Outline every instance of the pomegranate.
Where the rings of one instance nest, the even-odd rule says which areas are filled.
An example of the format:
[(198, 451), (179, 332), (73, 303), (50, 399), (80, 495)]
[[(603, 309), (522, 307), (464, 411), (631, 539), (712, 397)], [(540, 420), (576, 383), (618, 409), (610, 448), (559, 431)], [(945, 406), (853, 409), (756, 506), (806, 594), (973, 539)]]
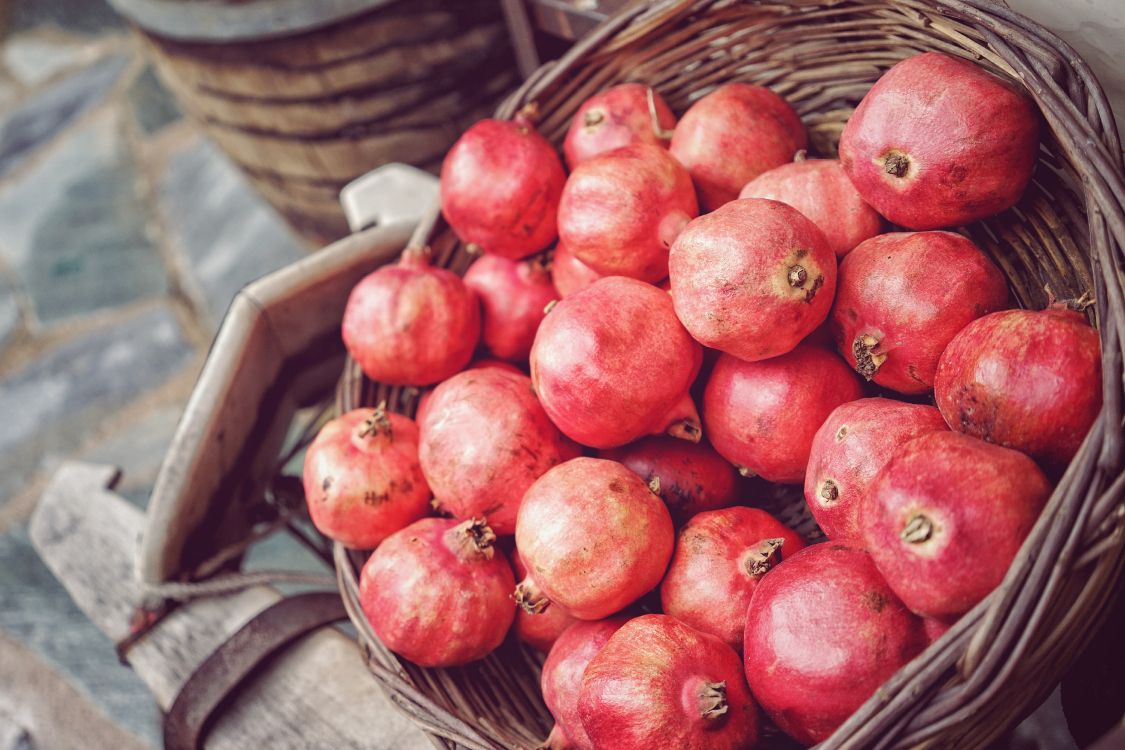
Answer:
[(438, 382), (461, 370), (470, 360), (480, 335), (480, 306), (475, 294), (467, 288), (460, 277), (444, 269), (431, 267), (424, 251), (407, 249), (396, 265), (383, 266), (362, 279), (350, 293), (343, 316), (342, 337), (347, 350), (370, 379), (388, 384), (422, 386)]
[(551, 267), (552, 280), (560, 298), (564, 298), (587, 287), (602, 276), (573, 255), (563, 244), (559, 243), (555, 249)]
[(618, 611), (655, 587), (662, 578), (674, 547), (674, 530), (667, 509), (639, 477), (617, 462), (579, 456), (548, 471), (534, 483), (523, 498), (516, 526), (516, 544), (531, 575), (517, 587), (516, 602), (528, 608), (540, 607), (543, 596), (566, 609), (572, 616), (585, 620), (600, 619)]
[[(572, 625), (581, 621), (574, 618), (561, 607), (556, 605), (544, 606), (541, 610), (517, 607), (513, 629), (520, 640), (545, 653), (549, 652), (558, 637)], [(528, 572), (517, 549), (511, 557), (516, 577), (522, 580), (527, 577)]]
[(560, 434), (536, 399), (527, 376), (489, 367), (462, 372), (438, 386), (427, 404), (419, 424), (421, 435), (418, 451), (422, 469), (434, 494), (445, 510), (460, 519), (485, 517), (496, 534), (505, 535), (514, 533), (519, 504), (525, 492), (540, 475), (563, 460), (562, 455), (572, 451), (562, 446)]
[(519, 361), (527, 359), (537, 329), (544, 316), (545, 307), (558, 297), (546, 267), (541, 260), (515, 261), (498, 256), (486, 255), (475, 261), (464, 276), (464, 283), (477, 294), (482, 304), (482, 343), (493, 356), (507, 360)]
[(676, 119), (661, 96), (650, 88), (636, 82), (615, 86), (588, 99), (581, 105), (562, 145), (568, 166), (573, 170), (577, 165), (594, 157), (634, 143), (645, 143), (667, 148)]
[(865, 201), (894, 223), (917, 230), (956, 226), (995, 214), (1014, 205), (1027, 187), (1038, 155), (1039, 117), (1034, 104), (1015, 85), (989, 73), (976, 64), (934, 51), (902, 60), (883, 75), (862, 100), (843, 131), (838, 150), (843, 168)]
[(937, 432), (923, 435), (902, 446), (874, 481), (859, 514), (869, 551), (891, 587), (910, 609), (926, 617), (951, 618), (966, 612), (993, 590), (1001, 581), (1050, 496), (1051, 486), (1034, 462), (1024, 454), (954, 432)]
[(675, 128), (670, 147), (671, 154), (689, 171), (698, 191), (700, 204), (704, 211), (712, 211), (737, 197), (739, 192), (748, 182), (764, 172), (792, 161), (796, 152), (807, 147), (806, 132), (798, 116), (785, 100), (767, 88), (741, 83), (732, 83), (723, 86), (694, 103), (682, 117)]
[(697, 513), (733, 505), (737, 501), (738, 477), (736, 470), (710, 447), (702, 443), (697, 444), (668, 437), (648, 437), (625, 446), (600, 452), (601, 457), (620, 462), (647, 482), (652, 490), (664, 500), (676, 525), (681, 525)]
[(996, 312), (973, 321), (954, 337), (940, 358), (935, 381), (935, 397), (939, 408), (952, 429), (1027, 453), (1054, 472), (1060, 472), (1070, 462), (1100, 411), (1102, 392), (1099, 335), (1080, 314), (1058, 304), (1040, 312), (1013, 310)]
[(578, 699), (584, 673), (590, 661), (629, 618), (624, 615), (596, 621), (578, 621), (559, 636), (544, 662), (541, 674), (541, 689), (544, 701), (557, 723), (545, 746), (551, 750), (595, 750), (584, 729), (578, 713)]
[(703, 411), (705, 428), (714, 447), (727, 460), (737, 465), (744, 474), (755, 474), (771, 482), (798, 483), (803, 481), (814, 435), (829, 414), (839, 405), (860, 398), (863, 394), (861, 382), (834, 353), (814, 345), (802, 344), (786, 355), (757, 362), (744, 362), (724, 353), (717, 362), (705, 389)]
[(877, 474), (901, 445), (922, 434), (946, 429), (945, 422), (935, 407), (907, 403), (883, 398), (867, 398), (843, 404), (832, 412), (815, 434), (805, 477), (804, 494), (809, 508), (821, 529), (830, 539), (861, 548), (865, 546), (863, 531), (859, 523), (859, 510)]
[(556, 214), (566, 175), (558, 155), (550, 143), (538, 133), (525, 117), (517, 117), (515, 121), (481, 120), (468, 129), (451, 148), (442, 165), (440, 183), (442, 213), (462, 242), (477, 246), (485, 252), (513, 259), (524, 257), (547, 247), (557, 236)]
[(738, 506), (698, 514), (680, 531), (672, 560), (660, 589), (663, 611), (698, 630), (718, 637), (737, 650), (742, 650), (747, 610), (755, 588), (772, 567), (805, 547), (802, 537), (762, 510)]
[(787, 353), (828, 318), (836, 283), (836, 258), (819, 229), (794, 208), (773, 200), (750, 199), (733, 201), (690, 223), (672, 246), (669, 264), (672, 296), (677, 316), (697, 342), (747, 361), (766, 359)]
[(758, 176), (744, 186), (738, 197), (776, 200), (792, 206), (813, 222), (822, 232), (836, 256), (841, 258), (862, 241), (879, 234), (882, 227), (882, 217), (861, 198), (837, 160), (809, 159), (791, 162), (772, 169)]
[(380, 409), (355, 409), (325, 424), (307, 450), (303, 470), (303, 485), (310, 518), (321, 533), (351, 548), (372, 549), (387, 536), (427, 514), (431, 492), (422, 473), (418, 457), (418, 429), (412, 419)]
[(530, 357), (532, 381), (543, 407), (563, 433), (587, 447), (608, 448), (623, 445), (645, 435), (667, 433), (696, 443), (701, 438), (699, 416), (688, 392), (701, 363), (701, 349), (676, 318), (669, 295), (651, 285), (624, 277), (607, 277), (556, 304), (540, 326)]
[(763, 578), (755, 590), (748, 609), (744, 646), (745, 671), (753, 696), (785, 733), (808, 746), (825, 740), (884, 682), (928, 644), (921, 619), (909, 612), (889, 587), (866, 552), (835, 543), (813, 545), (786, 560)]
[(679, 233), (699, 211), (689, 173), (664, 148), (639, 142), (582, 162), (568, 178), (559, 203), (558, 226), (560, 240), (570, 252), (592, 269), (602, 275), (622, 275), (655, 283), (668, 275), (668, 248)]
[(515, 615), (510, 595), (515, 583), (512, 571), (503, 553), (493, 547), (495, 536), (485, 523), (479, 520), (461, 521), (426, 517), (390, 535), (373, 553), (361, 571), (359, 593), (362, 609), (377, 636), (390, 650), (423, 667), (444, 667), (460, 665), (485, 657), (503, 641)]
[[(509, 362), (494, 359), (482, 358), (471, 362), (466, 366), (466, 370), (494, 367), (513, 373), (521, 375), (526, 375), (526, 373), (518, 367)], [(420, 393), (415, 415), (415, 422), (420, 424), (423, 419), (424, 411), (434, 391), (431, 389)]]
[(578, 703), (582, 724), (594, 747), (618, 750), (650, 750), (654, 748), (686, 748), (733, 749), (754, 746), (758, 735), (757, 709), (744, 678), (737, 653), (718, 638), (702, 633), (667, 615), (651, 614), (634, 618), (620, 628), (590, 662), (583, 677)]
[(972, 320), (1008, 305), (1008, 291), (1004, 277), (991, 261), (967, 238), (949, 232), (887, 233), (861, 243), (841, 262), (835, 303), (830, 320), (839, 350), (858, 373), (880, 385), (907, 394), (925, 393), (932, 388), (938, 359), (954, 335)]

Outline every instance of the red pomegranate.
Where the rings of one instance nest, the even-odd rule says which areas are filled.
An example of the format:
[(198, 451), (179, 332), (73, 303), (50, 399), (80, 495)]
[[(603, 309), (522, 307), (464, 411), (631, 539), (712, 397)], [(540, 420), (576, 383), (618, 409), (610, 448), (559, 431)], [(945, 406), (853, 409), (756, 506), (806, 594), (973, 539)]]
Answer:
[(877, 474), (904, 443), (925, 433), (947, 429), (944, 421), (935, 407), (907, 403), (884, 398), (867, 398), (843, 404), (832, 412), (814, 436), (804, 484), (804, 495), (814, 518), (829, 539), (861, 548), (865, 546), (863, 531), (859, 523), (859, 510)]
[(464, 276), (464, 283), (477, 294), (482, 304), (482, 343), (493, 356), (507, 360), (518, 361), (527, 359), (537, 329), (544, 316), (545, 307), (558, 297), (546, 267), (540, 260), (516, 261), (498, 256), (486, 255), (475, 261)]
[(380, 409), (355, 409), (327, 423), (320, 431), (306, 452), (303, 473), (304, 491), (311, 520), (321, 533), (351, 548), (372, 549), (387, 536), (427, 514), (431, 492), (422, 473), (418, 457), (418, 429), (412, 419)]
[(578, 621), (559, 636), (543, 664), (541, 675), (541, 689), (544, 701), (557, 724), (545, 746), (551, 750), (595, 750), (582, 725), (578, 712), (578, 701), (584, 673), (590, 661), (629, 618), (624, 615), (596, 621)]
[[(509, 362), (494, 359), (482, 358), (471, 362), (466, 366), (466, 370), (494, 367), (513, 373), (520, 375), (526, 375), (526, 373), (518, 367)], [(420, 424), (423, 419), (424, 411), (433, 393), (431, 388), (420, 393), (414, 419), (416, 423)]]
[(587, 287), (603, 276), (590, 268), (570, 252), (563, 244), (559, 243), (555, 249), (551, 267), (551, 277), (560, 298), (564, 298)]
[(557, 237), (556, 214), (566, 175), (558, 155), (551, 144), (537, 132), (526, 118), (517, 117), (515, 121), (481, 120), (467, 130), (450, 149), (442, 165), (440, 184), (442, 212), (461, 241), (480, 247), (485, 252), (516, 260), (546, 248)]
[(525, 492), (540, 475), (563, 460), (563, 453), (571, 450), (562, 446), (562, 437), (536, 399), (527, 376), (491, 367), (464, 371), (444, 382), (434, 390), (419, 423), (421, 438), (418, 451), (423, 471), (435, 496), (446, 511), (461, 519), (484, 517), (497, 535), (514, 534), (518, 508)]
[(601, 275), (621, 275), (655, 283), (668, 275), (668, 249), (679, 233), (698, 212), (694, 188), (688, 172), (663, 148), (645, 143), (639, 143), (612, 151), (584, 162), (577, 167), (567, 181), (559, 203), (558, 224), (560, 240), (570, 252)]
[[(520, 640), (545, 653), (549, 652), (558, 637), (572, 625), (581, 621), (573, 617), (560, 606), (551, 604), (546, 607), (547, 603), (545, 599), (540, 604), (542, 608), (532, 607), (528, 609), (517, 607), (513, 628), (516, 635)], [(510, 558), (517, 578), (521, 580), (527, 578), (528, 572), (517, 549)]]
[(884, 74), (862, 100), (843, 131), (838, 152), (844, 169), (864, 200), (893, 222), (916, 231), (957, 226), (995, 214), (1014, 205), (1027, 187), (1038, 155), (1039, 117), (1034, 104), (1016, 86), (967, 61), (932, 51), (903, 60)]
[(681, 525), (697, 513), (733, 505), (737, 501), (738, 479), (737, 471), (708, 445), (666, 437), (647, 437), (625, 446), (600, 452), (601, 457), (620, 462), (647, 482), (652, 490), (664, 500), (676, 525)]
[(742, 650), (747, 610), (755, 588), (771, 568), (805, 547), (802, 537), (762, 510), (738, 506), (698, 514), (680, 531), (672, 560), (661, 586), (661, 599), (664, 612), (698, 630), (718, 637), (737, 650)]
[(954, 337), (940, 358), (935, 381), (935, 397), (939, 408), (952, 429), (1001, 445), (1025, 452), (1053, 471), (1062, 471), (1072, 458), (1098, 415), (1102, 401), (1099, 337), (1083, 316), (1061, 304), (1040, 311), (1010, 310), (993, 313), (973, 321)]
[(701, 349), (676, 318), (669, 295), (651, 285), (624, 277), (607, 277), (558, 303), (539, 327), (530, 358), (532, 380), (543, 407), (565, 435), (588, 447), (607, 448), (623, 445), (645, 435), (665, 433), (698, 443), (701, 432), (698, 414), (688, 392), (701, 363)]
[(406, 250), (396, 265), (383, 266), (361, 280), (351, 292), (343, 315), (342, 337), (348, 351), (370, 379), (392, 385), (428, 385), (441, 381), (462, 369), (470, 360), (480, 335), (480, 306), (475, 294), (467, 288), (460, 277), (444, 269), (431, 267), (424, 250)]
[(694, 103), (681, 118), (675, 129), (670, 147), (671, 154), (689, 171), (698, 191), (700, 203), (704, 211), (712, 211), (737, 197), (739, 192), (748, 182), (764, 172), (792, 161), (796, 153), (807, 146), (806, 134), (801, 120), (785, 100), (767, 88), (741, 83), (732, 83), (723, 86)]
[(902, 446), (876, 478), (859, 513), (869, 551), (888, 583), (911, 610), (923, 616), (949, 619), (970, 610), (1000, 583), (1048, 499), (1052, 487), (1034, 462), (1022, 453), (958, 433), (942, 431), (923, 435)]
[(828, 318), (836, 285), (836, 258), (819, 229), (794, 208), (773, 200), (750, 199), (733, 201), (691, 222), (672, 246), (669, 263), (672, 298), (677, 316), (696, 341), (749, 362), (786, 354)]
[(758, 362), (744, 362), (724, 353), (717, 362), (705, 389), (703, 411), (705, 429), (715, 449), (744, 473), (758, 475), (770, 482), (797, 483), (803, 482), (814, 435), (829, 414), (839, 405), (859, 398), (864, 394), (861, 382), (834, 353), (814, 345), (802, 344), (787, 354)]
[(392, 651), (423, 667), (444, 667), (460, 665), (485, 657), (503, 641), (515, 615), (511, 595), (515, 583), (512, 571), (503, 553), (493, 547), (494, 533), (482, 522), (424, 518), (389, 536), (371, 555), (361, 572), (359, 594), (363, 611), (379, 639)]
[(756, 588), (748, 610), (744, 646), (745, 672), (754, 698), (784, 732), (808, 746), (826, 740), (880, 685), (928, 645), (921, 619), (910, 613), (884, 580), (867, 553), (835, 543), (813, 545), (786, 560), (764, 577)]
[(615, 86), (588, 99), (581, 105), (565, 138), (563, 149), (568, 166), (573, 170), (577, 165), (594, 157), (634, 143), (646, 143), (666, 148), (677, 120), (660, 95), (648, 87), (637, 82)]
[(590, 662), (583, 677), (578, 706), (583, 726), (594, 747), (618, 750), (650, 750), (654, 748), (707, 748), (713, 750), (733, 750), (754, 746), (758, 736), (757, 708), (744, 679), (737, 653), (718, 638), (699, 632), (668, 615), (650, 614), (634, 618), (620, 628)]
[(822, 232), (836, 256), (841, 258), (862, 241), (879, 234), (882, 227), (882, 217), (861, 198), (837, 160), (809, 159), (785, 164), (763, 173), (745, 185), (738, 197), (776, 200), (790, 205), (812, 221)]
[(624, 608), (657, 585), (664, 574), (674, 546), (674, 529), (666, 508), (641, 479), (617, 462), (581, 456), (561, 464), (540, 476), (523, 497), (516, 527), (516, 544), (531, 575), (517, 589), (517, 603), (534, 608), (542, 596), (563, 607), (575, 617), (585, 620), (601, 619)]
[(888, 233), (863, 242), (841, 262), (835, 303), (830, 320), (835, 339), (842, 354), (861, 375), (886, 388), (912, 395), (931, 390), (939, 357), (955, 334), (972, 320), (1008, 305), (1008, 291), (1004, 277), (992, 262), (967, 238), (950, 232)]

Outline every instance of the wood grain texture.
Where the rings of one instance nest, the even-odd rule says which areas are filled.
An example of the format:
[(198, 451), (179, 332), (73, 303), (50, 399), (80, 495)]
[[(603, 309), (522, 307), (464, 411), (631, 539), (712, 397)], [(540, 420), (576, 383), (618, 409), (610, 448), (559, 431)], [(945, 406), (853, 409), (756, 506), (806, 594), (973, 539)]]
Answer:
[[(519, 82), (499, 5), (492, 0), (397, 0), (379, 9), (309, 33), (229, 44), (201, 44), (154, 33), (142, 36), (143, 48), (161, 78), (187, 114), (201, 124), (216, 143), (250, 176), (261, 192), (307, 239), (322, 245), (345, 235), (348, 229), (335, 196), (341, 186), (383, 163), (399, 161), (431, 169), (466, 128), (490, 113), (497, 100)], [(156, 0), (136, 0), (143, 6)]]
[[(391, 706), (367, 674), (354, 642), (333, 628), (324, 627), (269, 663), (232, 702), (211, 730), (205, 746), (218, 750), (243, 750), (248, 747), (416, 748), (431, 747), (423, 734)], [(134, 552), (145, 521), (142, 512), (107, 489), (118, 473), (111, 467), (70, 462), (63, 465), (52, 478), (32, 519), (29, 533), (38, 552), (84, 613), (114, 642), (128, 634), (131, 613), (141, 598), (141, 586), (134, 573)], [(128, 662), (149, 687), (160, 707), (167, 708), (188, 676), (204, 657), (256, 614), (280, 598), (275, 590), (260, 585), (234, 594), (191, 601), (175, 610), (129, 650)]]
[[(336, 376), (331, 359), (344, 351), (336, 333), (349, 289), (374, 267), (400, 253), (414, 224), (407, 215), (396, 215), (394, 221), (347, 238), (318, 253), (262, 279), (240, 292), (232, 303), (182, 417), (160, 471), (148, 506), (149, 530), (140, 550), (139, 569), (143, 581), (156, 584), (191, 569), (204, 556), (241, 537), (246, 529), (246, 509), (259, 498), (272, 473), (279, 447), (300, 400), (286, 390), (294, 387), (299, 371), (316, 377), (303, 383), (305, 393), (329, 389)], [(423, 207), (415, 207), (415, 219)]]

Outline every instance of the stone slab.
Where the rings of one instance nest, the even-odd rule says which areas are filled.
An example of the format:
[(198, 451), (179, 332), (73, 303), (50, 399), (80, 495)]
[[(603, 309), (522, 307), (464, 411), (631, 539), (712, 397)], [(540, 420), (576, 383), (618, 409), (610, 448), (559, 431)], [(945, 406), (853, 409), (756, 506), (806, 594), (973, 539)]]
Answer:
[(112, 465), (122, 470), (121, 478), (115, 487), (115, 492), (133, 502), (143, 509), (146, 505), (161, 464), (167, 451), (177, 424), (183, 412), (183, 403), (178, 403), (155, 408), (132, 423), (117, 429), (107, 438), (99, 441), (79, 457), (92, 463)]
[(211, 324), (211, 330), (216, 330), (234, 295), (247, 283), (305, 256), (308, 249), (292, 232), (276, 212), (257, 194), (238, 170), (210, 141), (199, 139), (190, 142), (173, 155), (158, 186), (158, 203), (172, 250), (177, 254), (184, 277), (184, 286), (199, 305)]
[(125, 56), (116, 53), (62, 80), (27, 100), (18, 108), (0, 119), (0, 178), (7, 175), (33, 155), (38, 148), (52, 139), (84, 113), (104, 100), (126, 67), (129, 59)]
[(98, 50), (90, 41), (53, 34), (48, 35), (32, 33), (15, 36), (6, 41), (3, 46), (2, 57), (4, 64), (13, 77), (26, 87), (32, 88), (71, 68), (87, 65), (98, 56)]
[(0, 253), (23, 283), (31, 301), (36, 323), (49, 324), (165, 294), (168, 285), (164, 261), (150, 235), (151, 212), (136, 164), (124, 140), (119, 116), (108, 110), (66, 136), (44, 160), (0, 193)]
[(57, 347), (0, 380), (0, 468), (0, 502), (12, 495), (35, 473), (42, 460), (52, 454), (68, 454), (82, 444), (104, 418), (159, 385), (191, 363), (195, 353), (169, 306), (161, 303), (130, 316), (119, 322), (93, 331)]
[(174, 99), (160, 81), (151, 66), (147, 66), (130, 85), (127, 94), (134, 118), (139, 128), (146, 134), (151, 135), (167, 125), (180, 120), (182, 114)]

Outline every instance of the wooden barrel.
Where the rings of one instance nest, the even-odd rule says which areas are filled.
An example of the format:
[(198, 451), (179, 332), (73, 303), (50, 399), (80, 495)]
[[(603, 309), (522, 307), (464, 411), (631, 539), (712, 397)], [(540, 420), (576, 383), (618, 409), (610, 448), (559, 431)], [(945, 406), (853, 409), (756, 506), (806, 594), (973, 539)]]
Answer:
[(388, 161), (403, 161), (436, 173), (445, 152), (469, 124), (490, 114), (500, 96), (519, 82), (499, 4), (493, 0), (330, 0), (314, 3), (292, 0), (111, 0), (116, 8), (136, 23), (156, 71), (183, 107), (248, 175), (262, 195), (314, 244), (326, 244), (349, 232), (337, 197), (347, 182)]

